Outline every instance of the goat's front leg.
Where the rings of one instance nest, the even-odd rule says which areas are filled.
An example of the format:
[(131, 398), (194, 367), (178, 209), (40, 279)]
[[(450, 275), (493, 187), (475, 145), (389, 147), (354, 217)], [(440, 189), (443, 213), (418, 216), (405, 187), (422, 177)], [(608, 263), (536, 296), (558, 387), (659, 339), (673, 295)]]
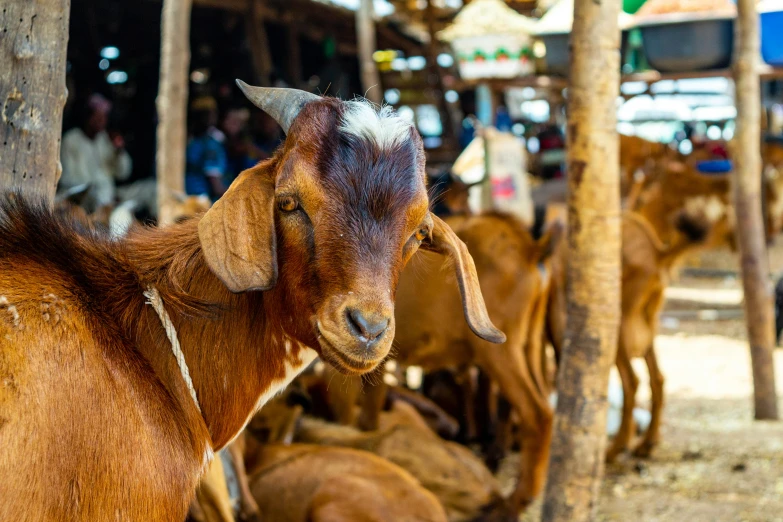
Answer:
[(338, 424), (351, 426), (355, 424), (356, 415), (355, 410), (357, 399), (361, 389), (361, 376), (346, 376), (342, 374), (330, 365), (326, 365), (324, 371), (324, 380), (327, 384), (327, 402), (331, 413)]
[(383, 381), (382, 374), (366, 376), (362, 377), (363, 388), (361, 402), (361, 410), (357, 422), (357, 427), (363, 431), (374, 431), (378, 429), (380, 420), (380, 414), (384, 407), (386, 400), (388, 389), (388, 385)]
[(520, 418), (519, 438), (520, 442), (520, 472), (517, 487), (511, 498), (512, 503), (520, 510), (526, 508), (542, 490), (546, 479), (552, 430), (553, 413), (545, 397), (541, 396), (534, 382), (521, 352), (513, 353), (507, 344), (500, 347), (482, 346), (480, 363), (491, 377), (497, 381), (502, 395), (506, 397), (516, 411)]
[(243, 437), (240, 437), (231, 444), (227, 448), (231, 456), (238, 484), (240, 497), (239, 514), (239, 520), (249, 522), (260, 522), (260, 509), (250, 491), (248, 478), (245, 467), (244, 458), (244, 442)]
[(654, 349), (652, 345), (645, 355), (645, 359), (649, 372), (651, 391), (651, 421), (642, 441), (633, 451), (634, 456), (645, 458), (649, 457), (654, 447), (659, 443), (660, 437), (660, 426), (664, 401), (664, 378), (659, 367)]
[(618, 455), (626, 451), (629, 446), (634, 433), (634, 425), (633, 412), (635, 405), (635, 396), (638, 385), (638, 378), (634, 372), (626, 350), (621, 341), (617, 354), (617, 358), (616, 362), (622, 383), (623, 391), (623, 404), (621, 425), (610, 446), (607, 452), (606, 461), (611, 462), (615, 460)]

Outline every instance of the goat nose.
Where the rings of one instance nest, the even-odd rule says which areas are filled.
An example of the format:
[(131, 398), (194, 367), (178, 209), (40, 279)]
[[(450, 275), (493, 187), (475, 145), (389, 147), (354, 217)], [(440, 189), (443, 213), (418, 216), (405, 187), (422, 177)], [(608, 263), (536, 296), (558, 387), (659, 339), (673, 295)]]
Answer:
[(346, 320), (350, 329), (354, 336), (359, 337), (368, 342), (372, 342), (381, 336), (386, 330), (389, 324), (389, 319), (380, 316), (374, 315), (369, 318), (362, 314), (362, 312), (356, 309), (346, 309)]

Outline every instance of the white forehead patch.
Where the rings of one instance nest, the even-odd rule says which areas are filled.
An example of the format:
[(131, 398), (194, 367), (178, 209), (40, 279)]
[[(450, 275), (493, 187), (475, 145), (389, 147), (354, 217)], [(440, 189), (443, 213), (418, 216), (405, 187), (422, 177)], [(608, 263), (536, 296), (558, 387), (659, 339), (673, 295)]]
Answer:
[(702, 215), (711, 223), (715, 223), (726, 214), (726, 205), (714, 194), (709, 196), (698, 196), (690, 198), (685, 201), (685, 208), (686, 212), (692, 215)]
[(384, 106), (379, 109), (371, 102), (361, 99), (356, 99), (344, 103), (345, 109), (339, 129), (342, 132), (375, 142), (379, 148), (387, 150), (395, 148), (409, 139), (412, 126), (409, 122), (400, 117), (390, 106)]

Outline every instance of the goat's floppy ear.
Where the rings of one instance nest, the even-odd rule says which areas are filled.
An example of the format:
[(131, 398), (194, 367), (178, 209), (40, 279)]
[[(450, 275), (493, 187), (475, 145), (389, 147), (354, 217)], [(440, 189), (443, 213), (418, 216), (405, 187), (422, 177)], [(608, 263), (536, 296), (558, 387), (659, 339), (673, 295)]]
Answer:
[(481, 291), (475, 265), (464, 242), (455, 234), (447, 224), (435, 215), (431, 215), (433, 222), (431, 237), (422, 243), (421, 248), (427, 250), (439, 253), (446, 256), (454, 267), (459, 288), (462, 298), (464, 315), (469, 326), (476, 335), (490, 342), (497, 343), (505, 342), (506, 338), (505, 334), (496, 328), (490, 320)]
[(230, 291), (237, 293), (252, 290), (267, 290), (276, 284), (278, 272), (276, 250), (276, 236), (274, 224), (274, 179), (270, 173), (256, 169), (251, 169), (243, 172), (220, 199), (209, 209), (199, 222), (198, 231), (203, 252), (208, 266)]

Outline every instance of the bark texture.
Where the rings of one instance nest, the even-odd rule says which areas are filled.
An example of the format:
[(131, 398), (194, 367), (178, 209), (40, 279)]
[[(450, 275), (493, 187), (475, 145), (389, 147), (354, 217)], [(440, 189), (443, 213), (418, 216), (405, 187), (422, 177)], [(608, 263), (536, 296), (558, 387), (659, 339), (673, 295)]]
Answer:
[(0, 150), (0, 190), (17, 189), (25, 193), (38, 195), (52, 201), (61, 172), (60, 149), (63, 109), (68, 95), (65, 82), (70, 0), (4, 0), (0, 17), (0, 54), (3, 71), (0, 77), (0, 95), (2, 99), (2, 146)]
[(176, 195), (184, 192), (185, 157), (187, 134), (186, 128), (190, 53), (189, 44), (191, 0), (164, 0), (162, 18), (161, 61), (159, 91), (157, 99), (158, 124), (157, 133), (157, 188), (159, 219), (160, 224), (171, 223), (176, 202)]
[(773, 298), (773, 286), (768, 277), (769, 272), (762, 212), (761, 186), (760, 125), (761, 104), (758, 72), (759, 62), (759, 31), (755, 0), (737, 0), (738, 17), (735, 24), (736, 46), (734, 69), (737, 111), (734, 156), (736, 160), (734, 187), (734, 199), (736, 214), (736, 226), (743, 279), (744, 298), (754, 386), (755, 419), (778, 419), (773, 358), (773, 351), (775, 344)]
[(374, 16), (373, 0), (360, 0), (360, 5), (356, 12), (356, 24), (357, 32), (358, 54), (362, 84), (363, 94), (367, 99), (377, 104), (382, 104), (383, 96), (379, 73), (372, 55), (376, 49), (376, 30)]
[(619, 54), (620, 35), (617, 23), (620, 1), (575, 0), (574, 19), (571, 44), (572, 57), (568, 95), (567, 159), (568, 163), (568, 222), (567, 283), (568, 315), (565, 340), (558, 380), (558, 402), (555, 415), (549, 471), (542, 516), (544, 522), (564, 521), (574, 522), (594, 520), (599, 489), (604, 469), (608, 375), (616, 356), (620, 309), (621, 262), (620, 247), (619, 162), (615, 104), (619, 93)]

